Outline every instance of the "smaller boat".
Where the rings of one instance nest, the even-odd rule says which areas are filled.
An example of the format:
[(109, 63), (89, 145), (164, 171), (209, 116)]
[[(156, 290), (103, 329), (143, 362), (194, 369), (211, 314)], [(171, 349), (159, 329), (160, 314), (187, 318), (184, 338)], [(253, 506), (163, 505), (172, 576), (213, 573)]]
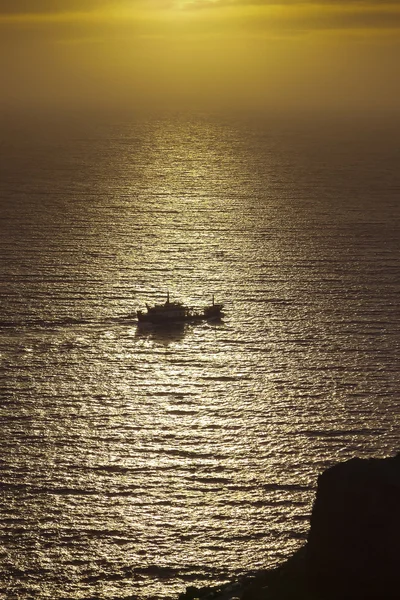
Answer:
[(204, 318), (207, 319), (212, 319), (221, 318), (225, 315), (222, 311), (224, 305), (222, 303), (216, 304), (215, 305), (214, 296), (213, 294), (212, 299), (212, 304), (208, 306), (203, 309)]
[(164, 304), (157, 304), (153, 306), (146, 305), (146, 311), (137, 310), (137, 315), (138, 323), (167, 324), (185, 322), (193, 322), (203, 320), (221, 319), (224, 316), (222, 312), (223, 304), (216, 304), (213, 295), (212, 300), (212, 304), (205, 307), (201, 310), (197, 310), (186, 306), (182, 303), (178, 302), (171, 302), (168, 291), (166, 300)]

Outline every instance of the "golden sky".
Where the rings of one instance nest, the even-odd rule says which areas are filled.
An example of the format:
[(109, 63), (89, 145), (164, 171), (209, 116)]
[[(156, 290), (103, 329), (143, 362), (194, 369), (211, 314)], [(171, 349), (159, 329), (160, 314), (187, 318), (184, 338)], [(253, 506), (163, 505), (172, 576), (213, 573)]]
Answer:
[(400, 94), (400, 1), (390, 0), (100, 0), (0, 0), (0, 106), (75, 105), (81, 106), (260, 108), (343, 108), (377, 110), (398, 109)]

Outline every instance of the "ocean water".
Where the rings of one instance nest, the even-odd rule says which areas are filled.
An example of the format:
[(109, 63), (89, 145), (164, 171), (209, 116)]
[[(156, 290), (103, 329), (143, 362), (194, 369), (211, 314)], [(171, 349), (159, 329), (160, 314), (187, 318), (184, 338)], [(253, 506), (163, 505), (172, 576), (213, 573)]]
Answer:
[[(0, 596), (9, 599), (173, 599), (189, 585), (214, 585), (246, 572), (278, 564), (305, 541), (318, 473), (330, 465), (347, 458), (392, 455), (399, 450), (400, 416), (400, 308), (400, 126), (388, 118), (232, 117), (179, 115), (113, 118), (51, 117), (4, 119), (0, 149), (1, 289)], [(214, 297), (225, 304), (225, 317), (220, 324), (200, 323), (164, 330), (140, 327), (122, 317), (163, 298), (167, 294), (192, 306), (203, 306)]]

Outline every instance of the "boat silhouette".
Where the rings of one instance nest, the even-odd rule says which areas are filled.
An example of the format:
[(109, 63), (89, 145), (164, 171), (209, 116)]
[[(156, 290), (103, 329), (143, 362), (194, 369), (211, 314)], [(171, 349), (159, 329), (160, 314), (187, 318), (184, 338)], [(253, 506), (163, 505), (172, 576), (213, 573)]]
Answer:
[(201, 309), (197, 309), (187, 306), (180, 302), (170, 301), (169, 292), (167, 292), (167, 298), (164, 304), (156, 304), (152, 306), (146, 304), (146, 311), (138, 310), (136, 314), (139, 323), (150, 323), (163, 325), (173, 323), (179, 323), (221, 319), (225, 315), (222, 311), (223, 307), (222, 303), (216, 304), (214, 300), (214, 294), (212, 297), (212, 303)]

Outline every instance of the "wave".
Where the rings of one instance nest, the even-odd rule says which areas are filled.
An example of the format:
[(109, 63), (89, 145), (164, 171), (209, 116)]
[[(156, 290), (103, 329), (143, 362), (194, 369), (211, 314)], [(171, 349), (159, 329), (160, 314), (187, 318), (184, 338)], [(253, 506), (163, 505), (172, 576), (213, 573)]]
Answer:
[(38, 318), (13, 320), (14, 319), (6, 319), (0, 320), (0, 328), (49, 328), (56, 328), (80, 325), (102, 325), (115, 323), (118, 324), (130, 324), (137, 321), (135, 315), (122, 315), (124, 316), (112, 317), (107, 317), (103, 319), (88, 318), (67, 316), (62, 318), (54, 319), (42, 319)]
[(182, 566), (178, 568), (153, 564), (142, 567), (138, 567), (130, 566), (122, 567), (117, 571), (105, 572), (98, 574), (88, 575), (83, 581), (88, 584), (103, 581), (112, 581), (130, 579), (130, 580), (145, 579), (172, 580), (177, 579), (186, 581), (197, 580), (208, 580), (211, 575), (222, 578), (228, 578), (227, 570), (216, 567), (212, 567), (208, 565), (198, 565)]
[(50, 328), (68, 326), (72, 325), (76, 325), (89, 324), (94, 322), (93, 320), (80, 318), (68, 317), (64, 317), (66, 318), (52, 320), (42, 319), (13, 320), (0, 320), (0, 328), (25, 328), (27, 327)]
[(371, 429), (365, 428), (354, 428), (356, 429), (330, 430), (299, 430), (297, 433), (300, 435), (304, 435), (308, 437), (316, 437), (331, 438), (353, 436), (357, 435), (358, 436), (374, 436), (383, 434), (386, 430), (375, 428)]

